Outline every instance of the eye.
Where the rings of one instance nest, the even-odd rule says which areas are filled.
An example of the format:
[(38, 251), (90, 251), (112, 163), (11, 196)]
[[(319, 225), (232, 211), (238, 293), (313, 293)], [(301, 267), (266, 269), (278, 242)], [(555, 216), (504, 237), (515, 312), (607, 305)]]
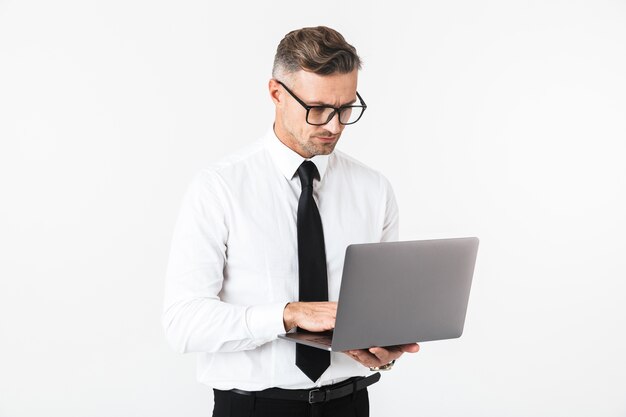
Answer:
[(314, 107), (310, 109), (310, 114), (318, 117), (323, 115), (327, 112), (328, 108), (324, 107)]

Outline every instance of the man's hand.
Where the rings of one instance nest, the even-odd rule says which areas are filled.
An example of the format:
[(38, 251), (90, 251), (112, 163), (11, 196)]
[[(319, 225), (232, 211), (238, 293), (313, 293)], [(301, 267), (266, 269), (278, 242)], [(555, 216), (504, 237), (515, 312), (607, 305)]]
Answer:
[(415, 353), (419, 351), (419, 345), (415, 343), (409, 344), (394, 346), (390, 346), (385, 348), (381, 347), (374, 347), (367, 349), (345, 351), (346, 354), (367, 367), (377, 367), (385, 365), (399, 358), (404, 353)]
[(334, 329), (335, 325), (336, 312), (337, 308), (337, 302), (293, 302), (286, 305), (283, 315), (283, 319), (285, 330), (288, 331), (296, 327), (313, 332), (320, 332)]

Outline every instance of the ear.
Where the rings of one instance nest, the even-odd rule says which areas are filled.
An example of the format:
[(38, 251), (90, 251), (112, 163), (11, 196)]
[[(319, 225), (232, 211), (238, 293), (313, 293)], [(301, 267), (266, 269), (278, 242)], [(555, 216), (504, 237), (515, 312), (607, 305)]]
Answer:
[(268, 87), (271, 100), (273, 101), (276, 106), (278, 106), (282, 104), (282, 100), (284, 97), (283, 90), (282, 92), (280, 84), (273, 78), (269, 80)]

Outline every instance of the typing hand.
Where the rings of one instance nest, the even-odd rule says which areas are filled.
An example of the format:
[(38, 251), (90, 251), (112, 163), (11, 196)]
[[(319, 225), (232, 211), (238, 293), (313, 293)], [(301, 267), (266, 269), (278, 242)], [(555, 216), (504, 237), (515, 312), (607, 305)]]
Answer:
[(334, 329), (337, 307), (337, 302), (293, 302), (286, 305), (283, 314), (283, 319), (285, 330), (288, 331), (295, 327), (314, 332), (320, 332)]
[(345, 351), (346, 354), (367, 367), (377, 367), (385, 365), (399, 358), (404, 353), (415, 353), (419, 351), (419, 345), (415, 343), (408, 344), (384, 347), (373, 347), (369, 349), (365, 349)]

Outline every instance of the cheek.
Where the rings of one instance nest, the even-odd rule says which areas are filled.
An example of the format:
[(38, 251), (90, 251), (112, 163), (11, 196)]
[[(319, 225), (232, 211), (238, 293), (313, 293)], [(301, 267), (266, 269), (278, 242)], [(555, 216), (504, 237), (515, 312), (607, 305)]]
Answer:
[(308, 125), (306, 122), (304, 113), (300, 111), (292, 111), (289, 116), (289, 120), (290, 126), (293, 132), (300, 138), (306, 139), (310, 135), (312, 126)]
[(314, 134), (317, 129), (315, 126), (312, 126), (305, 122), (304, 120), (301, 126), (301, 130), (303, 137), (307, 138), (307, 139)]
[(302, 127), (302, 123), (304, 122), (303, 117), (304, 117), (298, 109), (293, 108), (288, 111), (287, 115), (287, 119), (291, 128), (294, 132), (300, 132)]
[(303, 137), (308, 139), (309, 138), (314, 135), (315, 131), (316, 131), (316, 127), (310, 125), (305, 122), (301, 130), (302, 134)]

